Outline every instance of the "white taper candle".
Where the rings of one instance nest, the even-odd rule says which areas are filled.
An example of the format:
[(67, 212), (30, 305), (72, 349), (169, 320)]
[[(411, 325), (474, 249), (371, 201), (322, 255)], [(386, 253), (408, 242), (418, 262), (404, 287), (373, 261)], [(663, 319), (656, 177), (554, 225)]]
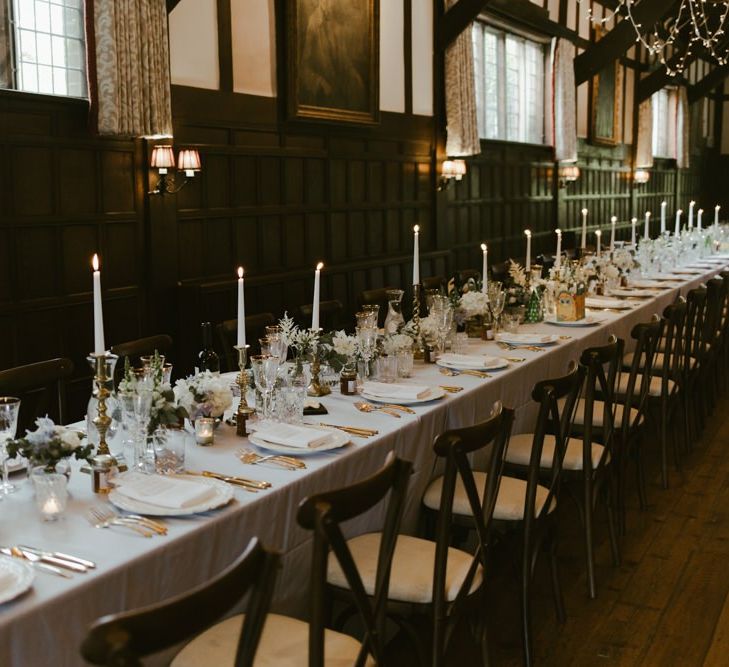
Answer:
[(674, 234), (675, 236), (679, 236), (680, 232), (680, 224), (681, 216), (683, 212), (681, 209), (678, 209), (676, 213)]
[(703, 209), (699, 209), (697, 215), (697, 227), (699, 231), (702, 231), (702, 223)]
[(237, 286), (237, 347), (243, 347), (246, 345), (245, 318), (244, 278), (244, 271), (242, 266), (239, 266), (237, 270), (238, 279)]
[(615, 237), (617, 217), (612, 215), (611, 220), (611, 224), (610, 247), (610, 252), (614, 251)]
[(526, 243), (527, 241), (526, 250), (526, 256), (525, 269), (528, 276), (531, 266), (531, 230), (525, 230), (524, 233), (526, 237)]
[(695, 201), (691, 200), (689, 204), (688, 219), (688, 229), (691, 230), (693, 229), (693, 216), (695, 204)]
[(482, 242), (481, 246), (482, 254), (482, 293), (488, 293), (488, 249), (486, 244)]
[(560, 269), (561, 263), (562, 241), (562, 234), (561, 229), (556, 229), (555, 232), (557, 236), (557, 245), (555, 261), (555, 267)]
[(94, 254), (92, 259), (93, 275), (93, 306), (94, 328), (94, 354), (99, 355), (104, 355), (106, 351), (103, 321), (103, 312), (101, 290), (101, 283), (99, 261), (98, 255)]
[(666, 216), (667, 202), (663, 201), (661, 204), (661, 221), (660, 232), (662, 236), (666, 231)]
[(645, 214), (644, 233), (644, 239), (649, 241), (650, 237), (650, 222), (651, 212), (647, 211)]
[(312, 330), (318, 330), (320, 327), (320, 285), (321, 271), (325, 265), (321, 262), (319, 262), (316, 267), (315, 273), (314, 290), (312, 314), (312, 324), (311, 326)]
[(413, 278), (412, 276), (413, 285), (418, 285), (420, 282), (419, 257), (419, 225), (415, 225), (413, 228), (414, 236), (413, 263)]
[(587, 230), (587, 223), (588, 209), (584, 207), (581, 212), (582, 214), (582, 226), (581, 247), (582, 249), (586, 248)]

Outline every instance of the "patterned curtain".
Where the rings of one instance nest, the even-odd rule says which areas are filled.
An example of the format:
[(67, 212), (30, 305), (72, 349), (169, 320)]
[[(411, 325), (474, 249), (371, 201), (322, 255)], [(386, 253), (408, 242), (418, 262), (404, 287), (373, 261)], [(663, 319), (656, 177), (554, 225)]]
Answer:
[(647, 100), (640, 104), (638, 114), (638, 122), (636, 144), (635, 168), (648, 168), (653, 167), (654, 163), (653, 144), (653, 108), (652, 99), (648, 98)]
[(547, 138), (551, 138), (551, 143), (554, 147), (556, 161), (577, 162), (576, 95), (576, 90), (574, 72), (574, 45), (566, 39), (560, 39), (553, 45), (552, 58), (551, 87), (552, 88), (551, 103), (546, 109), (545, 120), (548, 125)]
[(690, 164), (690, 148), (689, 144), (690, 126), (689, 103), (688, 105), (687, 91), (685, 86), (680, 86), (678, 90), (678, 97), (676, 119), (676, 156), (678, 168), (689, 168)]
[[(474, 61), (471, 28), (469, 27), (461, 33), (445, 52), (445, 83), (447, 132), (446, 153), (450, 156), (466, 156), (480, 153), (480, 143), (478, 129), (474, 72)], [(444, 0), (446, 11), (458, 0)]]
[(171, 135), (172, 130), (168, 33), (168, 24), (165, 0), (87, 0), (87, 32), (90, 94), (92, 118), (99, 134), (125, 136)]
[(10, 31), (8, 11), (8, 4), (4, 2), (0, 1), (0, 88), (9, 88), (11, 84), (10, 36)]

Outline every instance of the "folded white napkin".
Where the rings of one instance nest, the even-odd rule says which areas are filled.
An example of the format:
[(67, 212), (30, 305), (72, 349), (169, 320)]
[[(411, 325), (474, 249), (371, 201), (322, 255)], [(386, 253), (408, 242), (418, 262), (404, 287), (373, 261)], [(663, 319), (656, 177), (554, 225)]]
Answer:
[(209, 485), (190, 480), (158, 475), (147, 475), (130, 472), (119, 478), (119, 482), (116, 488), (118, 492), (134, 500), (166, 508), (177, 509), (182, 509), (198, 505), (215, 496), (217, 490)]
[(611, 290), (611, 294), (616, 296), (635, 297), (650, 297), (655, 296), (655, 293), (645, 289), (629, 289), (618, 288)]
[(666, 288), (667, 286), (662, 282), (653, 280), (649, 280), (636, 280), (630, 281), (630, 286), (640, 288)]
[(538, 344), (543, 344), (552, 342), (555, 339), (550, 335), (534, 334), (520, 333), (500, 333), (495, 336), (497, 341), (502, 341), (519, 344), (533, 345)]
[(366, 382), (364, 386), (364, 393), (382, 398), (406, 400), (415, 400), (425, 398), (430, 392), (430, 388), (426, 386), (409, 384), (389, 383), (373, 382)]
[(441, 362), (447, 365), (457, 366), (466, 369), (482, 369), (490, 362), (494, 359), (481, 355), (472, 355), (452, 353), (446, 353), (439, 358)]
[(586, 306), (589, 308), (605, 308), (626, 309), (630, 309), (632, 306), (624, 301), (607, 297), (588, 297), (585, 301)]
[(282, 423), (275, 423), (271, 424), (267, 424), (260, 429), (256, 431), (256, 436), (268, 442), (291, 447), (306, 448), (316, 448), (325, 444), (331, 440), (332, 434), (330, 431)]

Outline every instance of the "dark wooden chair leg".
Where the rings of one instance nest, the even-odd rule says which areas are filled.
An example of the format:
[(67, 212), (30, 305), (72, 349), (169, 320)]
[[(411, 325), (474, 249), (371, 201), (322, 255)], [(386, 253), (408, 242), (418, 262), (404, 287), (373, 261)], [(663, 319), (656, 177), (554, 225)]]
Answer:
[(596, 599), (596, 590), (594, 568), (593, 537), (593, 506), (594, 506), (592, 485), (590, 481), (586, 480), (584, 487), (584, 532), (588, 595), (592, 599)]
[(557, 555), (557, 540), (554, 536), (550, 542), (549, 549), (552, 588), (555, 610), (557, 619), (560, 624), (566, 623), (566, 615), (559, 574)]

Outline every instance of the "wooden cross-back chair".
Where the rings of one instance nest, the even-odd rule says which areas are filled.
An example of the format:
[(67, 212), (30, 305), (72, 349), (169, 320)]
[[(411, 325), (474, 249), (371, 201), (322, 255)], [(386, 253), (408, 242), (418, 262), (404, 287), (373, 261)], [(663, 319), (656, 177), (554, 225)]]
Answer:
[(31, 428), (38, 417), (49, 415), (58, 423), (65, 423), (65, 380), (73, 374), (74, 363), (69, 358), (57, 358), (49, 360), (26, 365), (0, 371), (0, 395), (19, 397), (21, 401), (18, 423), (18, 435), (24, 435), (27, 429)]
[(687, 311), (684, 329), (682, 336), (683, 362), (684, 406), (684, 417), (688, 425), (688, 436), (685, 444), (687, 448), (691, 449), (693, 440), (697, 438), (702, 427), (703, 402), (705, 398), (705, 392), (700, 381), (701, 373), (701, 361), (704, 357), (705, 351), (705, 339), (703, 335), (707, 301), (707, 291), (705, 287), (699, 287), (691, 290), (687, 293)]
[[(310, 578), (310, 610), (309, 622), (274, 613), (267, 615), (256, 654), (256, 664), (277, 665), (307, 664), (311, 667), (323, 667), (324, 663), (359, 667), (383, 663), (385, 637), (382, 601), (371, 605), (362, 590), (361, 579), (349, 556), (340, 524), (367, 512), (387, 497), (384, 536), (377, 571), (376, 601), (386, 599), (392, 553), (402, 514), (411, 467), (410, 463), (390, 455), (382, 468), (368, 478), (344, 488), (318, 494), (302, 501), (297, 516), (298, 525), (313, 532)], [(357, 592), (358, 608), (364, 637), (361, 642), (351, 636), (326, 628), (328, 608), (325, 592), (327, 565), (330, 551), (340, 560)], [(198, 667), (202, 665), (231, 665), (236, 654), (242, 616), (237, 615), (218, 623), (199, 635), (178, 654), (170, 667)]]
[[(385, 591), (387, 616), (398, 625), (413, 642), (413, 651), (420, 664), (444, 665), (450, 638), (457, 623), (468, 609), (478, 621), (481, 651), (487, 657), (486, 629), (482, 622), (485, 603), (483, 580), (490, 542), (492, 516), (503, 465), (503, 456), (513, 420), (513, 411), (496, 402), (489, 420), (474, 426), (447, 431), (435, 439), (434, 448), (436, 455), (445, 459), (445, 474), (440, 480), (440, 493), (435, 541), (407, 535), (398, 535), (394, 552), (389, 590)], [(385, 542), (385, 534), (370, 533), (349, 539), (347, 545), (357, 569), (369, 573), (363, 578), (364, 589), (373, 604), (382, 604), (372, 574), (379, 550)], [(457, 487), (459, 500), (473, 509), (470, 523), (477, 536), (477, 547), (472, 554), (451, 547), (452, 515)], [(358, 594), (340, 566), (330, 563), (327, 581), (332, 597), (350, 605), (340, 619), (347, 619), (349, 611), (357, 606), (354, 596)], [(474, 478), (468, 459), (469, 454), (490, 446), (491, 456), (488, 480)], [(431, 654), (428, 660), (427, 649), (410, 621), (414, 617), (425, 618), (432, 631)]]
[[(139, 609), (102, 617), (91, 626), (81, 646), (81, 654), (85, 660), (95, 665), (105, 665), (111, 667), (142, 667), (142, 658), (172, 647), (205, 631), (240, 602), (246, 594), (250, 593), (244, 622), (239, 622), (235, 632), (234, 653), (226, 663), (238, 667), (252, 667), (272, 595), (279, 562), (279, 555), (266, 549), (254, 538), (240, 557), (214, 579), (192, 590), (165, 601)], [(210, 652), (198, 664), (217, 664), (215, 654)], [(173, 665), (187, 665), (184, 649), (173, 661)]]
[(719, 376), (722, 320), (727, 296), (727, 290), (725, 282), (721, 277), (715, 277), (707, 282), (707, 298), (706, 315), (703, 330), (703, 335), (705, 344), (704, 357), (698, 361), (703, 366), (702, 375), (702, 385), (705, 391), (705, 415), (711, 413), (716, 403), (719, 387)]

